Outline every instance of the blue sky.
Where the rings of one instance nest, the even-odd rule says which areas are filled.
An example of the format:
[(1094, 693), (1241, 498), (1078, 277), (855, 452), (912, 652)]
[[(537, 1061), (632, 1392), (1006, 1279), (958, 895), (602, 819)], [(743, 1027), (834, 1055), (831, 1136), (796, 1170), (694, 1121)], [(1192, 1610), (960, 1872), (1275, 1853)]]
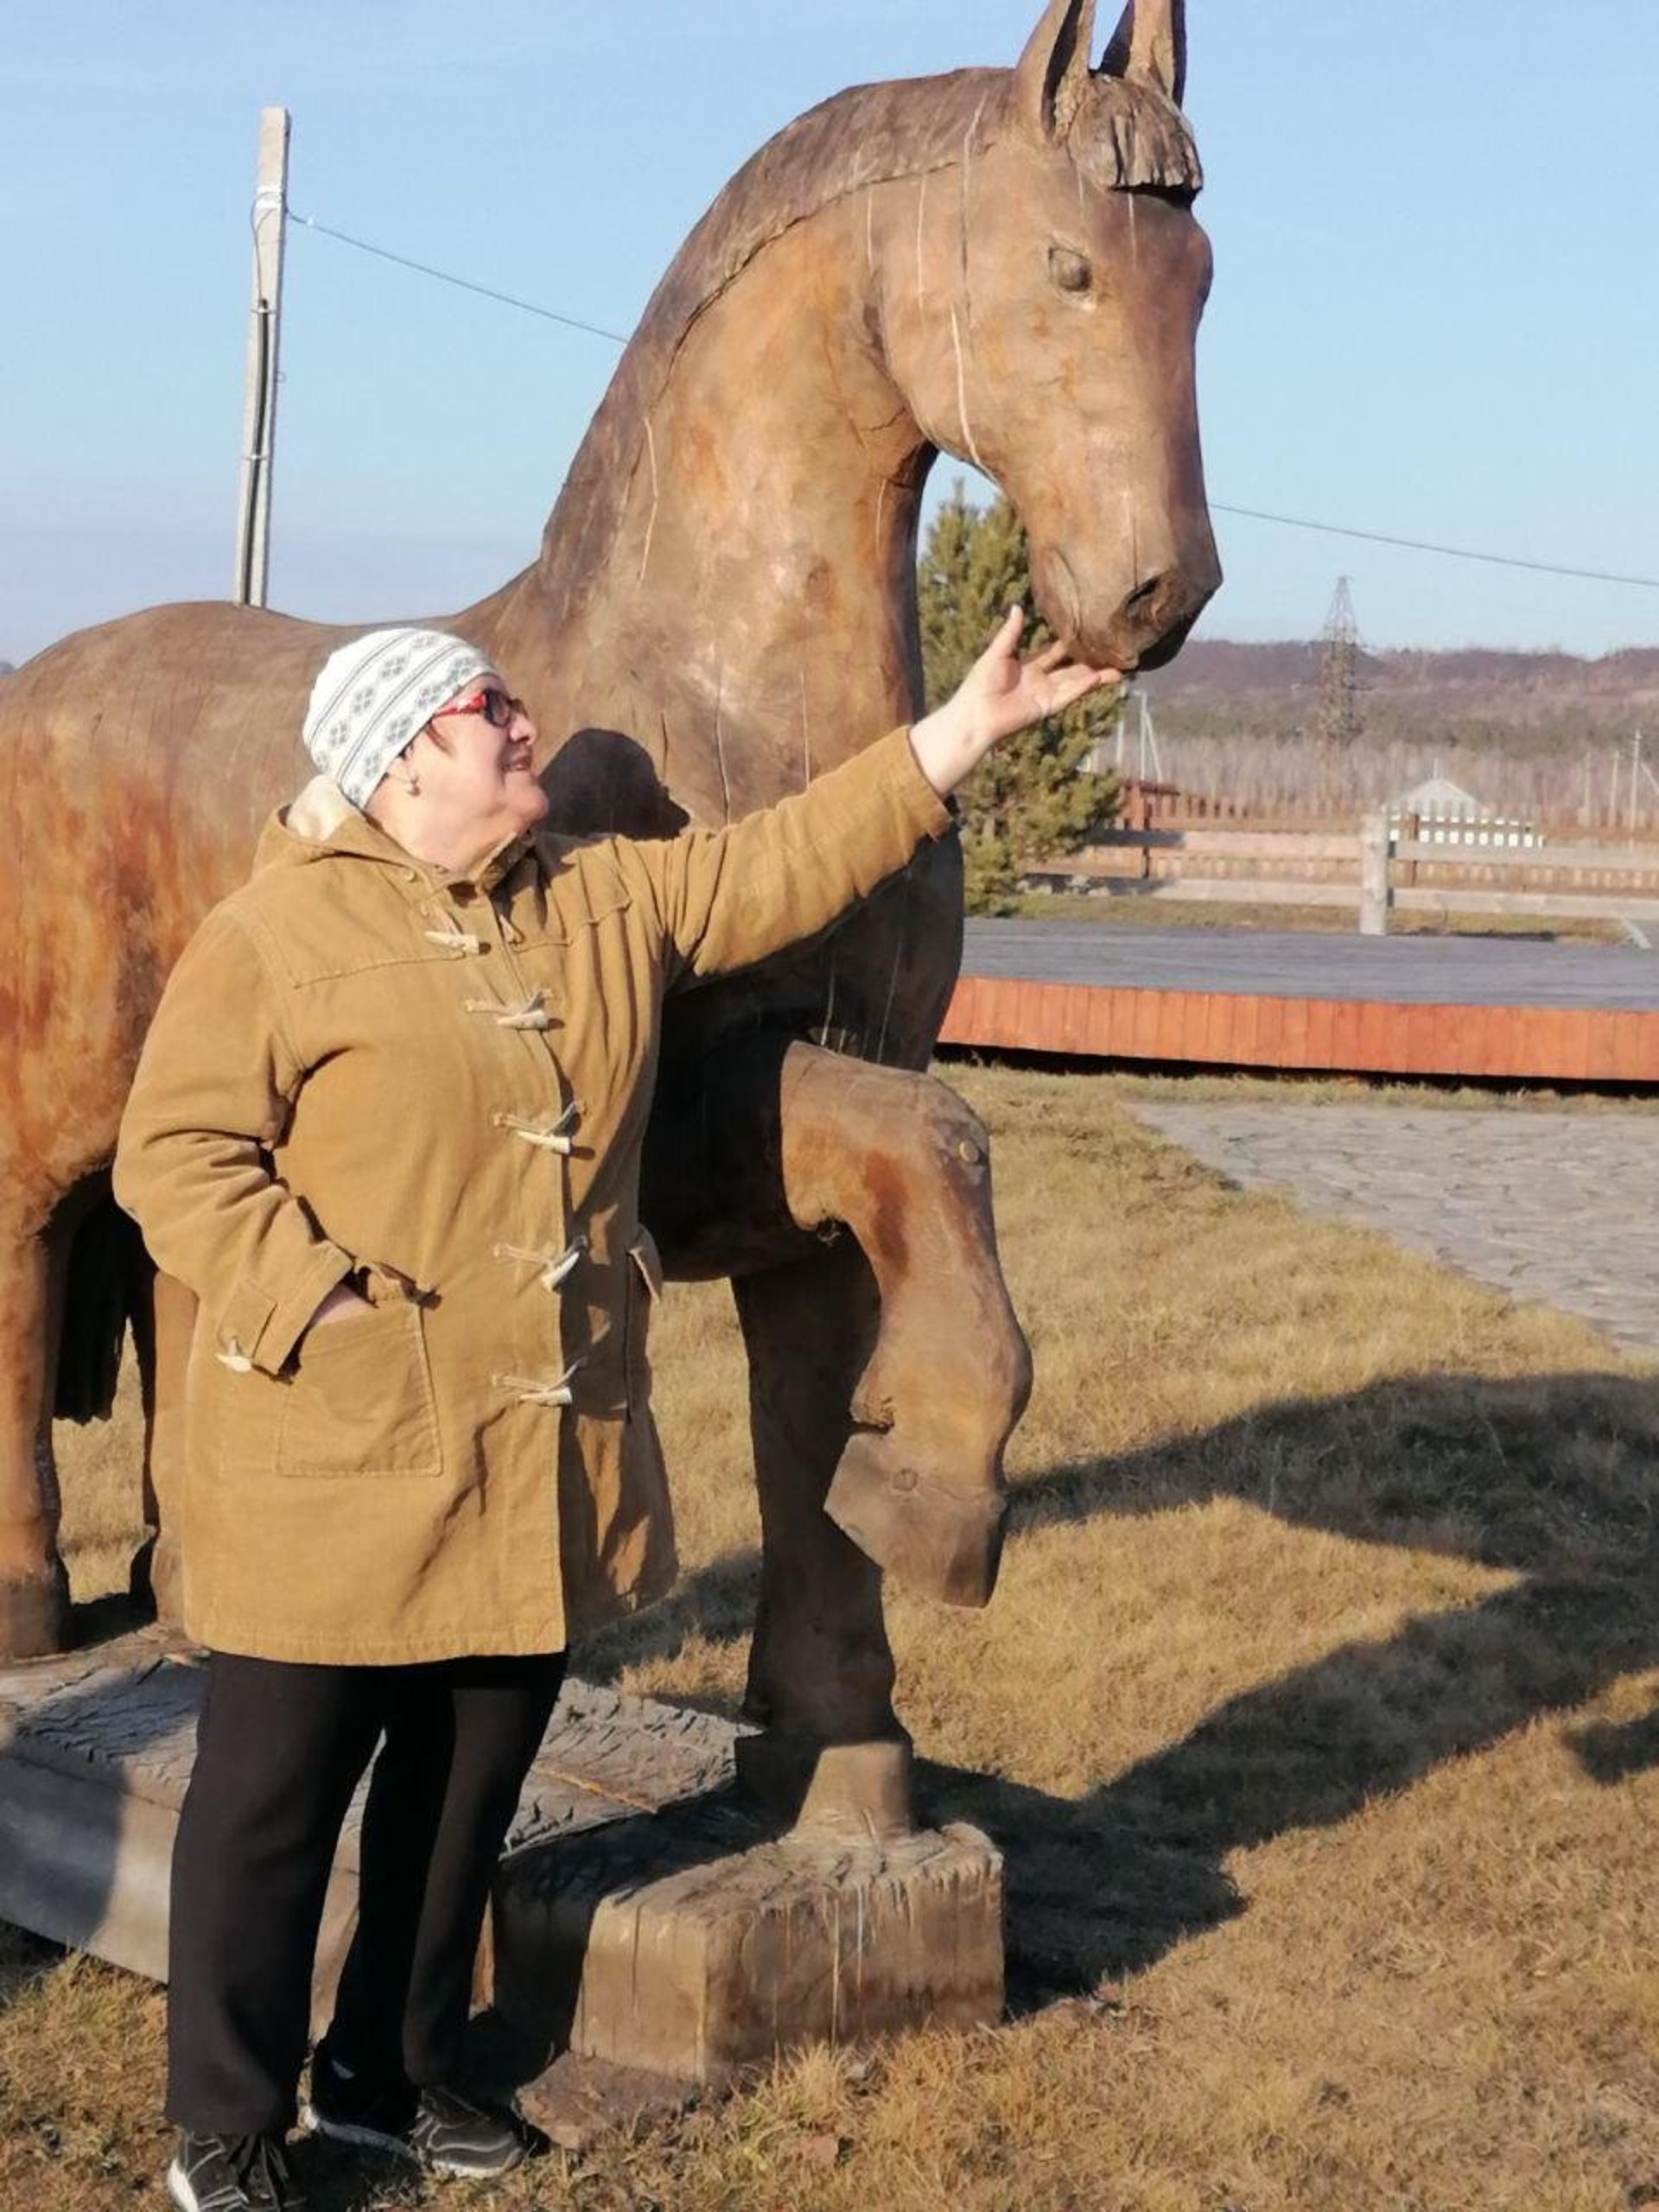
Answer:
[[(0, 137), (0, 657), (20, 658), (67, 630), (161, 599), (225, 594), (232, 563), (255, 132), (260, 105), (281, 100), (295, 112), (290, 202), (301, 213), (613, 328), (628, 329), (683, 233), (736, 165), (790, 117), (847, 83), (1014, 59), (1037, 16), (1037, 0), (837, 0), (830, 9), (628, 0), (601, 9), (563, 0), (10, 0), (0, 69), (7, 130)], [(1216, 500), (1599, 569), (1659, 575), (1652, 97), (1659, 78), (1659, 6), (1625, 0), (1191, 0), (1190, 110), (1211, 179), (1200, 211), (1216, 245), (1217, 279), (1200, 347), (1209, 484)], [(271, 602), (299, 613), (362, 620), (463, 604), (523, 565), (615, 360), (613, 349), (295, 232), (289, 248)], [(1219, 515), (1228, 583), (1204, 624), (1209, 635), (1258, 638), (1314, 633), (1342, 569), (1370, 643), (1556, 645), (1584, 653), (1659, 641), (1659, 593), (1527, 575), (1320, 537)]]

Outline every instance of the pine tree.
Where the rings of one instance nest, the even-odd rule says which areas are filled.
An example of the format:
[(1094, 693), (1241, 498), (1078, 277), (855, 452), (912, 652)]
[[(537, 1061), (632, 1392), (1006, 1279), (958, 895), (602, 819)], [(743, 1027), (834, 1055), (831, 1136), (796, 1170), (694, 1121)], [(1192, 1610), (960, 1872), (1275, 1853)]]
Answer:
[[(1114, 731), (1122, 705), (1114, 695), (1098, 692), (1065, 713), (996, 747), (959, 791), (968, 911), (985, 914), (1007, 911), (1020, 876), (1032, 864), (1077, 849), (1114, 819), (1121, 798), (1116, 778), (1082, 767), (1084, 757)], [(960, 479), (935, 516), (918, 567), (918, 600), (926, 705), (930, 710), (950, 696), (986, 645), (1011, 603), (1031, 605), (1027, 537), (1006, 499), (982, 510), (969, 503)], [(1039, 622), (1028, 630), (1025, 651), (1049, 642), (1052, 633)]]

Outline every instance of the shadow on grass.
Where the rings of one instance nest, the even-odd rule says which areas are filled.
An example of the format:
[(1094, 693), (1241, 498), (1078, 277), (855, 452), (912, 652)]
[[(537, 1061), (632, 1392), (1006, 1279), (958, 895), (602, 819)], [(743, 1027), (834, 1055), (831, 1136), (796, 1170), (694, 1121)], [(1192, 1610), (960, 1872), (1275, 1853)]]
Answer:
[(0, 2012), (3, 2011), (40, 1978), (60, 1963), (64, 1955), (63, 1947), (9, 1923), (0, 1922)]
[[(1065, 1464), (1019, 1486), (1011, 1501), (1009, 1539), (1060, 1522), (1166, 1512), (1224, 1496), (1357, 1541), (1463, 1557), (1522, 1578), (1477, 1605), (1414, 1618), (1389, 1640), (1351, 1643), (1224, 1704), (1184, 1738), (1074, 1801), (999, 1778), (927, 1764), (918, 1770), (918, 1804), (928, 1820), (967, 1819), (993, 1835), (1007, 1859), (1011, 1999), (1021, 2009), (1147, 1966), (1183, 1937), (1243, 1909), (1224, 1866), (1229, 1855), (1291, 1830), (1339, 1823), (1374, 1796), (1402, 1789), (1446, 1760), (1483, 1749), (1546, 1713), (1575, 1708), (1624, 1675), (1659, 1665), (1659, 1381), (1584, 1374), (1507, 1382), (1439, 1376), (1402, 1378), (1327, 1402), (1292, 1401), (1134, 1454)], [(689, 1634), (727, 1641), (747, 1633), (753, 1558), (728, 1556), (695, 1577), (648, 1629), (652, 1656), (669, 1657)], [(1627, 1725), (1586, 1728), (1572, 1740), (1586, 1772), (1610, 1787), (1659, 1760), (1659, 1713)]]
[(434, 2202), (436, 2191), (411, 2172), (408, 2163), (395, 2157), (335, 2144), (318, 2136), (301, 2136), (289, 2144), (295, 2177), (309, 2212), (400, 2212)]
[(1375, 1797), (1404, 1789), (1443, 1761), (1484, 1749), (1545, 1713), (1575, 1707), (1624, 1673), (1659, 1662), (1650, 1594), (1636, 1579), (1594, 1586), (1541, 1580), (1498, 1593), (1476, 1607), (1414, 1618), (1390, 1642), (1350, 1644), (1222, 1706), (1187, 1736), (1076, 1801), (1058, 1801), (992, 1777), (947, 1769), (926, 1770), (920, 1797), (930, 1819), (969, 1819), (1000, 1844), (1007, 1865), (1011, 1994), (1016, 2007), (1081, 1991), (1150, 1965), (1179, 1941), (1243, 1909), (1224, 1868), (1228, 1856), (1294, 1829), (1337, 1825)]
[[(728, 1551), (687, 1576), (669, 1597), (644, 1614), (625, 1618), (583, 1641), (574, 1670), (588, 1681), (613, 1682), (629, 1668), (656, 1660), (677, 1658), (694, 1635), (717, 1644), (747, 1641), (753, 1630), (760, 1588), (760, 1552), (753, 1546)], [(674, 1702), (737, 1718), (728, 1701), (677, 1694)]]
[(1592, 1726), (1573, 1734), (1570, 1739), (1584, 1769), (1592, 1780), (1604, 1786), (1611, 1786), (1659, 1765), (1659, 1707), (1630, 1723)]

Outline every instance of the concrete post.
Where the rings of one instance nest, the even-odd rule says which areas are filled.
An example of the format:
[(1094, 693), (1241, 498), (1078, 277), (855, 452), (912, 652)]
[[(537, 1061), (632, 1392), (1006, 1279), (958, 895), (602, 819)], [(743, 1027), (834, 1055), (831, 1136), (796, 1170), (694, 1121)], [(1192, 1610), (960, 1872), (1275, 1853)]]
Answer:
[(250, 328), (245, 370), (237, 554), (232, 596), (238, 604), (263, 607), (266, 603), (270, 512), (270, 480), (274, 453), (289, 124), (289, 111), (280, 105), (262, 109), (259, 130), (257, 185), (252, 213), (253, 246)]
[(1360, 885), (1359, 931), (1363, 935), (1386, 936), (1391, 897), (1389, 881), (1390, 838), (1387, 814), (1380, 811), (1366, 815), (1362, 824), (1360, 841)]

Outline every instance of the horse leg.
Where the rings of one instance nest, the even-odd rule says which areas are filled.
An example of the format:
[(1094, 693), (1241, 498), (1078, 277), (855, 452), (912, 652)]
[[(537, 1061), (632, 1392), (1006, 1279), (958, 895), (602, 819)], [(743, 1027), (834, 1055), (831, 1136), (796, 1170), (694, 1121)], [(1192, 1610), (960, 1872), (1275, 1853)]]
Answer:
[[(882, 1616), (880, 1567), (893, 1568), (950, 1602), (984, 1604), (995, 1581), (1003, 1507), (1001, 1452), (1029, 1391), (1029, 1356), (1002, 1282), (994, 1239), (985, 1132), (963, 1103), (934, 1079), (773, 1039), (741, 1070), (729, 1063), (714, 1126), (741, 1140), (726, 1159), (709, 1161), (715, 1185), (737, 1192), (747, 1160), (750, 1220), (779, 1192), (796, 1227), (834, 1238), (830, 1249), (740, 1276), (734, 1286), (751, 1369), (752, 1421), (764, 1535), (763, 1582), (745, 1710), (765, 1731), (739, 1746), (743, 1781), (775, 1809), (836, 1824), (891, 1830), (908, 1822), (908, 1740), (892, 1711), (893, 1662)], [(741, 1245), (747, 1230), (741, 1209), (725, 1221)]]
[(883, 1618), (880, 1571), (825, 1514), (823, 1503), (849, 1433), (851, 1390), (874, 1342), (880, 1319), (874, 1279), (860, 1249), (852, 1242), (734, 1281), (734, 1289), (749, 1363), (752, 1430), (763, 1534), (762, 1587), (751, 1653), (745, 1712), (764, 1732), (737, 1745), (739, 1777), (750, 1793), (786, 1820), (899, 1833), (909, 1827), (909, 1741), (892, 1707), (894, 1668)]
[(41, 1234), (19, 1234), (0, 1240), (0, 1659), (22, 1660), (62, 1651), (70, 1642), (71, 1619), (67, 1580), (57, 1547), (60, 1506), (51, 1442), (52, 1393), (61, 1302), (62, 1255)]
[(134, 1300), (134, 1335), (138, 1357), (145, 1429), (143, 1489), (144, 1541), (133, 1563), (131, 1582), (134, 1596), (150, 1598), (163, 1625), (176, 1626), (181, 1617), (182, 1595), (176, 1526), (184, 1473), (186, 1376), (198, 1306), (194, 1294), (175, 1279), (155, 1270), (145, 1295)]

